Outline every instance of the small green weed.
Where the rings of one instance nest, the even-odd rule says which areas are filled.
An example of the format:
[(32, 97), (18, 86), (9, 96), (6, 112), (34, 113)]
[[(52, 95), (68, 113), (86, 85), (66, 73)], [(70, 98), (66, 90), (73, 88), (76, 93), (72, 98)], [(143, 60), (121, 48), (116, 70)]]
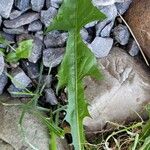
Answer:
[(0, 44), (3, 44), (9, 47), (10, 47), (11, 51), (12, 52), (10, 52), (6, 55), (5, 56), (5, 51), (4, 49), (0, 49), (0, 51), (4, 54), (5, 58), (6, 61), (10, 63), (15, 63), (19, 61), (20, 59), (24, 59), (29, 57), (32, 51), (33, 44), (33, 40), (29, 39), (31, 40), (25, 40), (19, 43), (18, 42), (18, 47), (16, 49), (12, 47), (6, 39), (1, 35), (0, 36)]

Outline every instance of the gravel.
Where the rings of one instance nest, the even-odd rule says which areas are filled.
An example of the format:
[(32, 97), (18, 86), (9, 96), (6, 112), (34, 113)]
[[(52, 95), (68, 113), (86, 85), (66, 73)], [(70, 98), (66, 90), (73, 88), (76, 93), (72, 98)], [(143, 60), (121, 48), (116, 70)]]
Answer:
[(5, 65), (4, 58), (3, 54), (2, 53), (1, 51), (0, 53), (0, 75), (3, 73)]
[(131, 39), (128, 44), (127, 49), (128, 51), (131, 56), (135, 56), (138, 55), (139, 51), (140, 51), (138, 46), (135, 40)]
[(114, 28), (113, 33), (115, 39), (118, 43), (122, 45), (126, 45), (127, 44), (129, 40), (130, 34), (127, 27), (124, 25), (120, 24)]
[(8, 28), (17, 28), (24, 25), (28, 24), (34, 21), (39, 19), (40, 17), (39, 13), (32, 12), (28, 12), (28, 13), (23, 14), (17, 18), (16, 18), (12, 20), (5, 20), (4, 22), (4, 26)]
[(96, 35), (99, 36), (101, 35), (101, 32), (105, 27), (106, 26), (111, 22), (114, 22), (117, 16), (117, 9), (115, 5), (111, 5), (107, 6), (99, 7), (100, 11), (106, 15), (106, 19), (100, 22), (96, 25)]
[(10, 15), (10, 18), (11, 20), (16, 18), (20, 16), (23, 12), (18, 10), (13, 10)]
[(85, 28), (89, 28), (94, 27), (97, 23), (99, 21), (95, 21), (91, 22), (85, 25)]
[(84, 41), (84, 42), (88, 42), (90, 38), (90, 36), (88, 32), (84, 27), (80, 32), (81, 36)]
[(19, 89), (25, 89), (31, 82), (30, 78), (28, 77), (22, 69), (18, 67), (18, 68), (13, 69), (11, 72), (11, 77), (13, 78), (12, 82), (15, 87)]
[(125, 0), (92, 0), (93, 4), (97, 6), (104, 6), (111, 5), (117, 2), (122, 3), (120, 2), (125, 2)]
[(44, 35), (43, 31), (38, 31), (35, 33), (35, 37), (38, 38), (42, 41), (43, 41), (44, 37), (43, 33)]
[(12, 34), (20, 34), (27, 33), (27, 30), (24, 30), (26, 29), (22, 26), (17, 28), (11, 29), (3, 28), (3, 30), (5, 33)]
[(43, 44), (43, 42), (38, 38), (34, 38), (33, 47), (30, 57), (29, 56), (28, 60), (33, 63), (37, 63), (37, 62), (40, 58), (42, 54)]
[[(113, 25), (113, 21), (114, 23), (116, 16), (117, 18), (117, 9), (115, 5), (109, 5), (111, 6), (107, 6), (99, 7), (100, 11), (106, 15), (106, 19), (105, 19), (102, 21), (98, 22), (98, 24), (96, 26), (96, 34), (97, 36), (101, 36), (101, 32), (103, 29), (105, 30), (103, 32), (102, 35), (104, 38), (107, 33), (108, 36), (109, 32), (110, 29), (108, 28), (111, 28), (111, 24), (110, 27), (107, 27), (106, 26), (112, 22)], [(106, 27), (106, 29), (104, 29), (105, 27)]]
[(2, 17), (0, 15), (0, 26), (1, 28), (2, 21)]
[(43, 52), (43, 63), (45, 67), (53, 67), (51, 68), (58, 66), (61, 62), (63, 58), (64, 52), (64, 48), (47, 48), (49, 49), (45, 49)]
[(64, 0), (46, 0), (46, 7), (49, 8), (51, 6), (57, 8), (59, 8), (61, 4), (63, 1)]
[(64, 0), (51, 0), (51, 6), (57, 8), (59, 8), (63, 1)]
[(0, 76), (0, 96), (2, 94), (5, 87), (8, 81), (8, 78), (4, 71), (3, 72)]
[(14, 0), (1, 0), (0, 5), (0, 16), (4, 17), (5, 18), (9, 18), (10, 14), (13, 4)]
[(53, 7), (49, 7), (49, 9), (47, 10), (42, 10), (41, 13), (41, 22), (47, 27), (52, 23), (53, 19), (56, 15), (57, 13), (57, 9), (56, 9)]
[(30, 7), (30, 0), (15, 0), (15, 5), (19, 10), (24, 11), (29, 9)]
[(123, 3), (117, 3), (115, 4), (119, 13), (122, 15), (127, 11), (132, 1), (133, 0), (128, 0)]
[(46, 0), (31, 0), (32, 10), (35, 11), (40, 12), (42, 9), (44, 5), (45, 1)]
[(99, 7), (100, 11), (105, 14), (107, 18), (103, 21), (107, 21), (105, 20), (110, 21), (111, 21), (115, 19), (117, 16), (117, 9), (115, 5), (109, 5), (107, 6)]
[(35, 31), (40, 31), (42, 29), (42, 25), (41, 21), (37, 20), (35, 21), (33, 21), (33, 22), (29, 24), (28, 29), (28, 31), (37, 32)]
[(95, 25), (96, 31), (96, 36), (100, 36), (101, 35), (101, 31), (104, 29), (107, 24), (107, 20), (104, 21), (100, 22), (99, 22)]
[(112, 38), (108, 38), (96, 37), (90, 45), (89, 43), (89, 47), (93, 53), (94, 53), (97, 58), (101, 58), (106, 57), (109, 53), (113, 45), (113, 39)]
[(114, 21), (111, 21), (110, 23), (103, 28), (100, 34), (101, 37), (110, 37), (110, 34), (112, 29), (114, 25)]
[(25, 61), (25, 60), (21, 62), (22, 69), (23, 69), (25, 73), (26, 71), (27, 76), (32, 79), (34, 79), (38, 78), (40, 74), (39, 69), (39, 68), (38, 64), (32, 63), (28, 61)]
[(67, 33), (62, 33), (58, 31), (52, 31), (50, 32), (46, 35), (44, 39), (44, 43), (46, 47), (47, 48), (52, 47), (50, 48), (64, 47), (67, 39), (68, 35)]

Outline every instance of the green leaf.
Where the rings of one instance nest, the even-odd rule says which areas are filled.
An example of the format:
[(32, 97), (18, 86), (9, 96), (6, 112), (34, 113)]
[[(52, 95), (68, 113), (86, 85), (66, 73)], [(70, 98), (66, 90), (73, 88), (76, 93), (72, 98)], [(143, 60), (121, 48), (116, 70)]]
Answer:
[(33, 43), (33, 40), (29, 39), (31, 40), (26, 40), (19, 43), (18, 48), (16, 50), (16, 54), (19, 59), (23, 58), (27, 58), (31, 55)]
[(6, 59), (7, 62), (14, 63), (18, 62), (19, 58), (17, 57), (16, 52), (11, 52), (7, 54)]
[(147, 122), (142, 128), (142, 132), (140, 136), (140, 140), (145, 140), (150, 134), (150, 120), (148, 121)]
[(5, 44), (5, 39), (1, 34), (0, 37), (0, 44)]
[(89, 116), (89, 113), (87, 107), (88, 105), (84, 93), (84, 88), (82, 79), (86, 76), (89, 75), (98, 79), (100, 79), (101, 75), (99, 70), (96, 64), (96, 59), (92, 53), (83, 42), (80, 33), (81, 28), (88, 23), (96, 20), (100, 20), (106, 18), (97, 8), (92, 5), (91, 0), (64, 0), (64, 1), (58, 13), (51, 26), (48, 27), (47, 32), (53, 30), (61, 30), (68, 31), (69, 35), (67, 44), (66, 48), (66, 52), (59, 71), (58, 76), (59, 81), (58, 85), (58, 89), (63, 88), (61, 87), (66, 87), (68, 92), (68, 102), (69, 102), (67, 110), (66, 120), (70, 123), (71, 127), (71, 131), (73, 138), (73, 143), (76, 150), (83, 150), (84, 148), (85, 138), (83, 126), (83, 121), (84, 117)]
[(144, 143), (141, 148), (138, 149), (140, 150), (150, 150), (150, 136), (149, 136), (145, 139)]
[(4, 56), (5, 49), (1, 48), (0, 49), (0, 53)]
[[(150, 134), (150, 118), (146, 123), (146, 124), (142, 126), (142, 133), (140, 135), (140, 140), (144, 141)], [(149, 103), (146, 107), (146, 109), (149, 115), (149, 119), (150, 117), (150, 105)]]
[(7, 54), (6, 58), (7, 62), (14, 63), (18, 62), (20, 59), (28, 58), (30, 55), (32, 51), (33, 44), (33, 40), (26, 40), (24, 41), (23, 41), (18, 44), (18, 48), (14, 51), (11, 52)]
[(136, 134), (133, 146), (132, 145), (132, 150), (136, 150), (137, 146), (139, 142), (139, 134)]

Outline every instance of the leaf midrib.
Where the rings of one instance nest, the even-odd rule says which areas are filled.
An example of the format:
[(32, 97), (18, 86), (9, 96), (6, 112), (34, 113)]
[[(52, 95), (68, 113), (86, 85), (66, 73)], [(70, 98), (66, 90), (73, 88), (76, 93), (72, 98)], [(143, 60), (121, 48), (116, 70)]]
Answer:
[(77, 50), (78, 32), (79, 32), (78, 29), (78, 21), (77, 17), (78, 19), (78, 13), (77, 15), (78, 9), (78, 2), (75, 7), (76, 7), (75, 14), (75, 31), (74, 36), (75, 42), (74, 46), (75, 44), (74, 52), (75, 56), (74, 54), (75, 59), (74, 57), (75, 71), (75, 92), (76, 90), (75, 94), (76, 92), (75, 97), (75, 110), (76, 116), (75, 114), (76, 118), (77, 132), (77, 137), (78, 135), (77, 139), (79, 140), (78, 146), (79, 150), (81, 150), (82, 146), (81, 145), (80, 128), (79, 118), (78, 114), (79, 116), (78, 106), (79, 108), (78, 103), (78, 82), (77, 84), (78, 78), (77, 80), (78, 76), (78, 69), (77, 62), (78, 58), (77, 60), (78, 56), (76, 55), (78, 55)]

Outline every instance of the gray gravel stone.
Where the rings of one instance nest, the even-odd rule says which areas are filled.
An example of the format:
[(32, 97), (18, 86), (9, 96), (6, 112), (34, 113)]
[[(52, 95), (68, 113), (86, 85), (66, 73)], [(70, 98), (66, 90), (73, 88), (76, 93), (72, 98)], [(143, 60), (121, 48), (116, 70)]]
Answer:
[(114, 23), (114, 21), (117, 16), (117, 9), (115, 5), (111, 5), (107, 6), (99, 7), (100, 11), (105, 14), (107, 18), (104, 20), (100, 22), (96, 25), (96, 35), (99, 36), (100, 36), (101, 31), (103, 30), (106, 25), (113, 21)]
[(28, 61), (22, 61), (21, 64), (23, 70), (27, 73), (28, 77), (32, 78), (30, 79), (35, 79), (39, 77), (40, 73), (39, 72), (39, 68), (38, 64), (32, 63)]
[(57, 8), (59, 8), (63, 1), (64, 0), (46, 0), (46, 7), (49, 8), (51, 6)]
[(52, 31), (50, 32), (46, 35), (44, 39), (44, 43), (47, 49), (48, 48), (50, 47), (54, 48), (57, 47), (55, 48), (60, 47), (64, 47), (65, 44), (67, 39), (68, 35), (67, 33), (62, 33), (58, 31)]
[(30, 31), (34, 32), (38, 31), (42, 29), (42, 25), (41, 21), (37, 20), (29, 24), (28, 31)]
[(104, 6), (111, 5), (117, 2), (122, 3), (120, 2), (125, 2), (127, 0), (92, 0), (93, 4), (97, 6)]
[(46, 8), (49, 9), (47, 8), (51, 7), (51, 0), (46, 0)]
[(37, 63), (37, 62), (41, 56), (42, 54), (43, 45), (42, 41), (38, 38), (34, 38), (33, 48), (32, 51), (31, 55), (28, 59), (29, 61), (33, 63)]
[(53, 90), (51, 89), (45, 89), (44, 92), (45, 92), (46, 102), (51, 104), (52, 105), (57, 105), (58, 103), (57, 99)]
[(64, 0), (51, 0), (51, 6), (56, 7), (54, 8), (59, 8), (63, 1)]
[(94, 27), (98, 22), (99, 21), (95, 21), (91, 22), (85, 25), (85, 29), (86, 28)]
[(23, 89), (22, 90), (26, 88), (31, 82), (30, 78), (29, 78), (21, 68), (18, 67), (16, 68), (11, 71), (11, 75), (13, 79), (14, 80), (11, 80), (14, 86), (19, 89)]
[(59, 8), (63, 1), (64, 0), (51, 0), (51, 6), (57, 8)]
[(23, 12), (18, 10), (13, 10), (10, 15), (10, 18), (11, 20), (16, 18), (20, 16)]
[(3, 28), (3, 31), (9, 34), (20, 34), (27, 33), (27, 30), (24, 30), (26, 29), (22, 26), (17, 28), (11, 29)]
[(43, 31), (38, 31), (35, 33), (35, 37), (38, 38), (42, 41), (43, 41), (44, 37), (43, 33), (44, 35)]
[(4, 58), (3, 54), (2, 53), (1, 51), (0, 53), (0, 75), (3, 73), (5, 65)]
[(0, 15), (0, 26), (1, 28), (2, 21), (2, 17)]
[(88, 42), (90, 38), (90, 36), (88, 32), (84, 27), (80, 32), (82, 39), (86, 42)]
[(96, 29), (96, 36), (101, 36), (101, 32), (105, 27), (106, 26), (108, 21), (106, 19), (105, 21), (99, 22), (97, 23), (95, 27)]
[(96, 37), (93, 41), (89, 46), (89, 47), (93, 53), (94, 53), (97, 58), (101, 58), (106, 57), (109, 53), (113, 45), (113, 39), (112, 38), (108, 38)]
[(40, 12), (44, 5), (45, 1), (46, 0), (31, 0), (32, 10), (35, 11)]
[(112, 29), (114, 25), (114, 21), (111, 21), (109, 24), (104, 27), (104, 30), (103, 28), (100, 34), (101, 37), (110, 37), (110, 34)]
[(0, 16), (4, 17), (5, 18), (9, 18), (10, 14), (13, 4), (14, 0), (1, 0), (0, 5)]
[(58, 66), (61, 62), (63, 58), (64, 52), (65, 49), (63, 48), (48, 48), (50, 49), (45, 49), (43, 52), (43, 63), (45, 67), (54, 67)]
[(115, 4), (119, 13), (122, 15), (127, 11), (129, 7), (132, 2), (132, 0), (128, 0), (122, 3), (117, 3)]
[(47, 10), (42, 10), (41, 13), (41, 21), (46, 27), (50, 25), (52, 23), (53, 19), (57, 14), (57, 9), (53, 8), (55, 7), (51, 7)]
[(124, 25), (120, 24), (114, 28), (113, 33), (115, 40), (122, 45), (126, 45), (127, 44), (129, 40), (130, 34), (127, 27)]
[(5, 73), (4, 71), (0, 76), (0, 96), (2, 94), (5, 87), (8, 81), (8, 78), (6, 74)]
[(2, 31), (0, 31), (0, 35), (2, 35), (8, 42), (12, 44), (13, 43), (15, 43), (15, 35), (13, 35), (6, 33)]
[(17, 28), (24, 25), (28, 24), (34, 21), (39, 19), (40, 17), (39, 13), (32, 12), (28, 12), (28, 13), (23, 14), (17, 18), (16, 18), (12, 20), (5, 20), (4, 22), (4, 26), (8, 28)]
[(15, 0), (15, 5), (19, 10), (24, 11), (29, 9), (30, 7), (30, 0)]
[(132, 39), (130, 40), (129, 41), (127, 48), (128, 51), (131, 56), (136, 56), (139, 52), (140, 51), (138, 46), (135, 40)]
[(100, 11), (105, 14), (107, 18), (106, 19), (107, 21), (111, 21), (115, 19), (117, 16), (117, 9), (115, 5), (109, 5), (107, 6), (99, 7)]

